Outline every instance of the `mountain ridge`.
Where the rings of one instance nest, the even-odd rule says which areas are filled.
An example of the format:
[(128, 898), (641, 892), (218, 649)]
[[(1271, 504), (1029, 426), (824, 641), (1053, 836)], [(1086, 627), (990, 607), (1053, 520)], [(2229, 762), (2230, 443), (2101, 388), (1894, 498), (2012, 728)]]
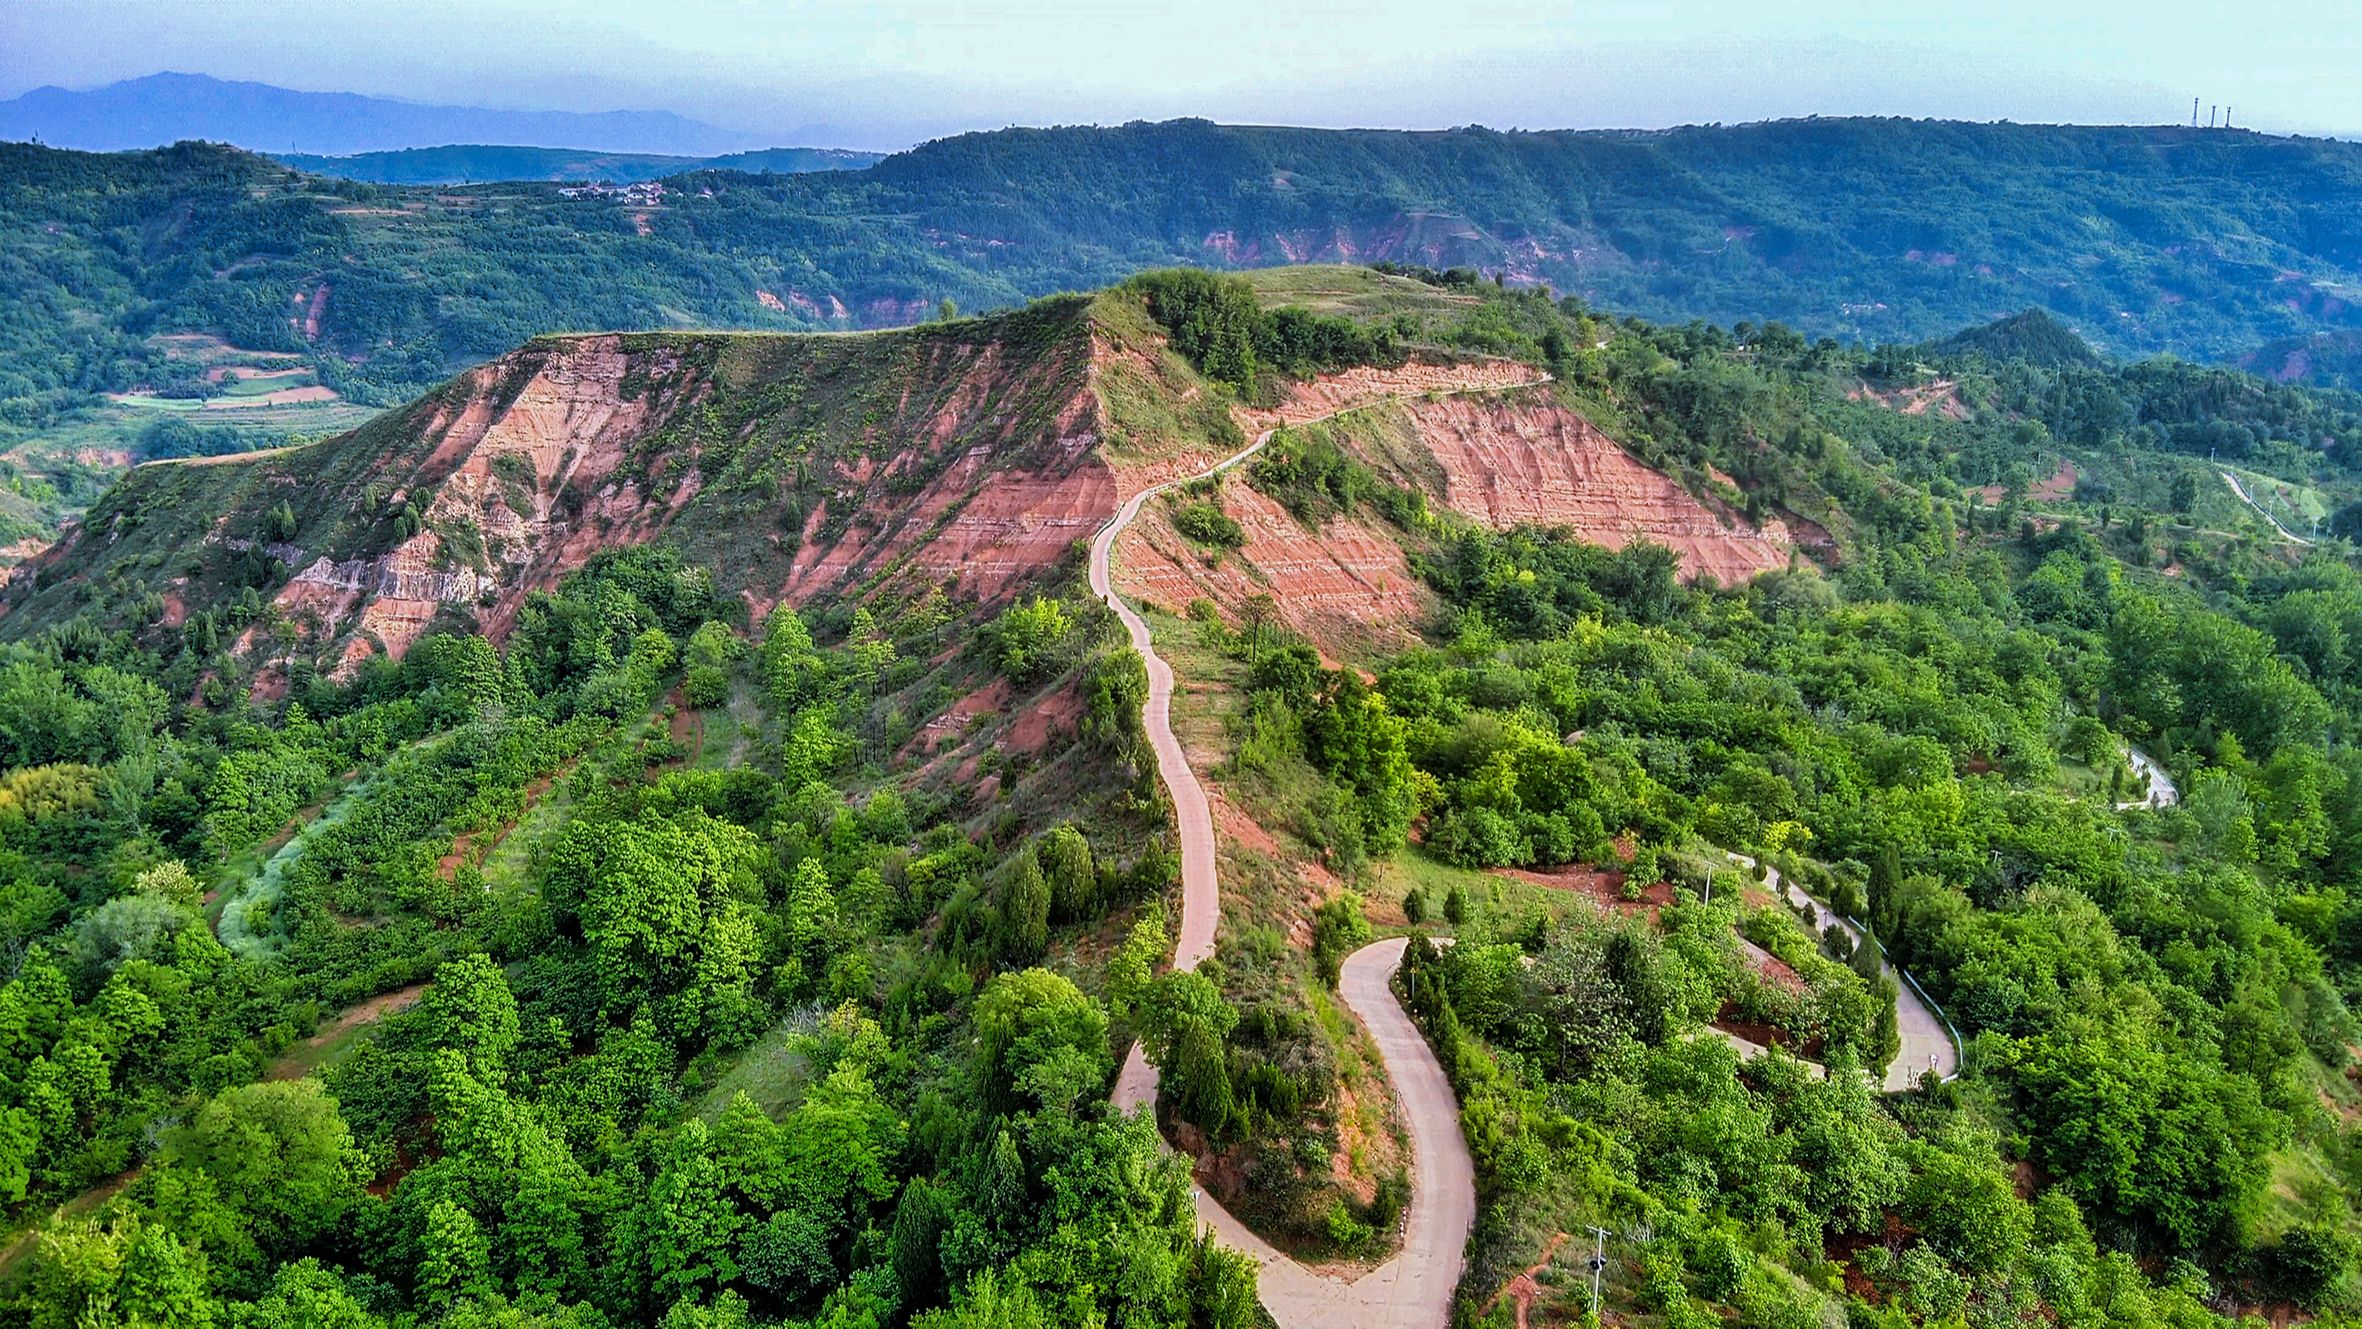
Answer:
[(285, 165), (311, 174), (362, 182), (399, 185), (521, 181), (635, 183), (701, 170), (724, 170), (763, 174), (864, 168), (886, 154), (849, 149), (818, 147), (775, 147), (702, 158), (662, 154), (603, 153), (567, 148), (547, 148), (499, 144), (449, 144), (338, 156), (306, 153), (265, 154)]
[[(1197, 121), (984, 133), (933, 141), (862, 170), (762, 176), (708, 168), (626, 190), (572, 191), (526, 181), (463, 187), (370, 185), (302, 175), (258, 155), (199, 143), (114, 156), (0, 144), (0, 289), (25, 316), (0, 329), (0, 452), (69, 431), (88, 441), (62, 455), (120, 456), (165, 409), (185, 422), (232, 422), (225, 377), (308, 371), (307, 393), (342, 399), (340, 419), (271, 416), (274, 438), (349, 425), (354, 407), (394, 404), (544, 331), (586, 328), (858, 329), (903, 325), (953, 309), (1005, 309), (1052, 291), (1096, 288), (1158, 266), (1261, 268), (1300, 261), (1379, 262), (1550, 288), (1617, 315), (1761, 328), (1777, 321), (1809, 337), (1907, 346), (2039, 305), (2106, 354), (2233, 362), (2278, 343), (2272, 373), (2331, 360), (2305, 339), (2362, 328), (2362, 145), (2231, 131), (2018, 126), (1894, 120), (1815, 120), (1621, 134), (1260, 130)], [(68, 498), (7, 513), (7, 535), (43, 534), (105, 479), (47, 459), (31, 467)], [(217, 430), (177, 451), (220, 451), (236, 443)]]
[(318, 154), (350, 154), (465, 142), (516, 142), (523, 145), (628, 152), (666, 152), (699, 157), (762, 148), (760, 137), (714, 126), (668, 111), (619, 110), (603, 112), (525, 111), (419, 103), (355, 93), (301, 91), (270, 84), (167, 71), (81, 91), (46, 84), (0, 104), (0, 139), (38, 138), (58, 146), (105, 151), (152, 148), (187, 139), (226, 141), (257, 150), (290, 148)]
[[(270, 618), (298, 624), (312, 665), (344, 677), (379, 652), (397, 657), (435, 624), (458, 622), (503, 639), (534, 592), (550, 589), (602, 551), (660, 542), (723, 570), (718, 585), (759, 619), (776, 605), (944, 594), (953, 604), (999, 605), (1063, 564), (1128, 494), (1219, 454), (1243, 433), (1325, 420), (1319, 445), (1349, 449), (1481, 526), (1560, 523), (1612, 546), (1643, 537), (1672, 545), (1689, 570), (1737, 580), (1787, 561), (1787, 531), (1703, 503), (1620, 450), (1541, 385), (1548, 376), (1516, 363), (1430, 350), (1293, 384), (1269, 407), (1237, 406), (1174, 357), (1129, 293), (1047, 298), (1012, 314), (864, 334), (580, 333), (541, 337), (343, 435), (289, 450), (149, 463), (132, 471), (58, 544), (12, 579), (0, 635), (15, 635), (74, 611), (86, 588), (126, 577), (157, 596), (148, 625), (165, 631), (265, 593)], [(1233, 565), (1220, 570), (1186, 558), (1162, 509), (1143, 520), (1125, 585), (1174, 604), (1203, 597), (1236, 611), (1266, 585), (1285, 591), (1281, 620), (1329, 644), (1398, 636), (1430, 608), (1391, 533), (1342, 513), (1307, 532), (1280, 507), (1241, 501), (1247, 521)], [(231, 639), (234, 654), (278, 654), (270, 635), (251, 625)], [(1507, 467), (1532, 489), (1506, 505), (1485, 473)], [(1478, 387), (1498, 395), (1482, 412), (1465, 411), (1450, 394)]]

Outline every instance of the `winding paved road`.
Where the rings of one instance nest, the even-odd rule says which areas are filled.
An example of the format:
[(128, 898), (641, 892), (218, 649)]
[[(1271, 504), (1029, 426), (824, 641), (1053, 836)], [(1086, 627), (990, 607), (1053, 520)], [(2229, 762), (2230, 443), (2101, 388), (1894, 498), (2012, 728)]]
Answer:
[(2238, 478), (2230, 472), (2224, 470), (2221, 475), (2236, 496), (2268, 522), (2283, 538), (2300, 546), (2309, 546), (2314, 542), (2292, 532), (2275, 516), (2250, 495)]
[[(1201, 1188), (1192, 1186), (1199, 1217), (1228, 1245), (1258, 1261), (1260, 1298), (1280, 1329), (1349, 1326), (1353, 1329), (1438, 1329), (1447, 1323), (1475, 1213), (1472, 1160), (1461, 1132), (1457, 1100), (1432, 1050), (1391, 992), (1389, 982), (1407, 943), (1396, 937), (1358, 950), (1344, 962), (1339, 990), (1347, 1006), (1365, 1024), (1378, 1049), (1411, 1139), (1413, 1174), (1403, 1244), (1395, 1258), (1351, 1283), (1309, 1270), (1255, 1235)], [(1250, 446), (1206, 471), (1144, 490), (1125, 503), (1091, 544), (1089, 586), (1115, 612), (1146, 665), (1150, 691), (1142, 714), (1161, 778), (1174, 804), (1181, 848), (1183, 899), (1175, 967), (1191, 970), (1212, 952), (1220, 920), (1214, 834), (1207, 797), (1169, 723), (1174, 672), (1155, 652), (1147, 624), (1113, 589), (1110, 562), (1115, 542), (1151, 497), (1243, 462), (1266, 445), (1275, 430), (1265, 430)], [(1159, 1075), (1135, 1044), (1120, 1071), (1112, 1100), (1120, 1110), (1154, 1106)]]
[[(1947, 1022), (1917, 988), (1914, 981), (1881, 956), (1883, 971), (1895, 977), (1898, 988), (1897, 1016), (1902, 1048), (1885, 1070), (1883, 1084), (1887, 1092), (1901, 1092), (1915, 1087), (1924, 1073), (1933, 1069), (1943, 1081), (1957, 1077), (1960, 1057)], [(1770, 865), (1763, 865), (1766, 881), (1781, 898), (1796, 909), (1808, 912), (1809, 925), (1816, 939), (1830, 926), (1838, 927), (1858, 946), (1866, 943), (1860, 928), (1802, 891)], [(1751, 869), (1758, 866), (1757, 859), (1730, 851), (1729, 858)]]
[(2178, 789), (2170, 777), (2154, 759), (2138, 748), (2127, 745), (2126, 754), (2130, 765), (2145, 782), (2146, 792), (2143, 798), (2118, 802), (2115, 806), (2120, 810), (2139, 808), (2158, 809), (2178, 804)]

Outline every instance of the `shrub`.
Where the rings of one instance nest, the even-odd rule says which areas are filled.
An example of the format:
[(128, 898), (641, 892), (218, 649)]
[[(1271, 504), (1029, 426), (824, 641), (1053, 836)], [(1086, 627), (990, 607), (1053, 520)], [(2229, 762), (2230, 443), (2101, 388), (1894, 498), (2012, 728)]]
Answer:
[(1030, 601), (1010, 607), (995, 621), (992, 632), (1001, 672), (1014, 682), (1029, 683), (1051, 675), (1066, 660), (1062, 648), (1071, 633), (1071, 619), (1060, 601), (1037, 596)]
[(684, 680), (684, 697), (691, 706), (702, 709), (720, 705), (727, 699), (729, 688), (728, 674), (722, 668), (712, 665), (695, 665), (687, 669)]
[(2337, 1297), (2349, 1280), (2356, 1262), (2356, 1240), (2351, 1236), (2325, 1224), (2290, 1228), (2276, 1245), (2258, 1251), (2257, 1259), (2267, 1291), (2310, 1309), (2318, 1309)]
[(1242, 526), (1214, 503), (1200, 502), (1183, 505), (1173, 514), (1172, 523), (1181, 534), (1196, 542), (1228, 548), (1238, 548), (1246, 542)]
[(1362, 897), (1357, 892), (1345, 891), (1319, 907), (1315, 914), (1313, 936), (1313, 953), (1322, 981), (1333, 988), (1338, 984), (1343, 959), (1371, 939), (1372, 929), (1365, 915)]
[(1341, 1248), (1357, 1249), (1371, 1240), (1374, 1235), (1373, 1227), (1356, 1220), (1343, 1199), (1339, 1198), (1333, 1202), (1325, 1218), (1326, 1231), (1331, 1240)]

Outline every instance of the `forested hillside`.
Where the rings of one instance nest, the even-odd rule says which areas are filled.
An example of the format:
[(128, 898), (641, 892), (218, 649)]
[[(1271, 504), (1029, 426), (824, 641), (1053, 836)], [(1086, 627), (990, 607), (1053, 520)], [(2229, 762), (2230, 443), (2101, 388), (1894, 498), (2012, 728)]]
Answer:
[[(1580, 1322), (1601, 1227), (1605, 1321), (1646, 1326), (2351, 1324), (2358, 1311), (2362, 798), (2362, 579), (2335, 515), (2362, 492), (2358, 400), (2178, 361), (2094, 362), (2039, 316), (1920, 347), (1853, 348), (1775, 323), (1655, 325), (1451, 271), (1168, 272), (999, 316), (864, 337), (582, 336), (534, 342), (351, 434), (273, 457), (143, 469), (72, 544), (13, 584), (0, 637), (0, 1189), (12, 1325), (1236, 1326), (1256, 1324), (1254, 1269), (1196, 1233), (1191, 1180), (1273, 1241), (1352, 1276), (1402, 1241), (1406, 1173), (1384, 1067), (1336, 994), (1341, 959), (1378, 933), (1414, 933), (1399, 986), (1450, 1075), (1478, 1176), (1462, 1323)], [(1179, 678), (1171, 723), (1215, 804), (1224, 912), (1213, 958), (1171, 973), (1172, 818), (1145, 752), (1146, 671), (1082, 582), (1079, 544), (1129, 496), (1260, 439), (1261, 452), (1145, 502), (1115, 571)], [(1626, 513), (1502, 506), (1468, 456), (1529, 468), (1574, 448), (1588, 472), (1643, 483), (1676, 551)], [(1959, 1075), (1879, 1093), (1905, 993), (1887, 956), (1957, 1027)], [(1113, 1113), (1107, 1090), (1135, 1036), (1163, 1070), (1155, 1114)], [(1762, 869), (1777, 870), (1868, 929), (1808, 929)], [(360, 630), (338, 614), (426, 592), (436, 606)], [(1713, 573), (1703, 554), (1777, 533), (1779, 556)], [(2288, 523), (2324, 516), (2319, 543), (2282, 536), (2223, 476)], [(2128, 744), (2169, 770), (2178, 798), (2144, 792)], [(1029, 507), (973, 506), (1008, 485)]]
[[(1812, 337), (1908, 342), (2033, 305), (2056, 311), (2101, 350), (2229, 361), (2275, 339), (2353, 327), (2362, 148), (2223, 131), (1820, 120), (1640, 133), (1354, 132), (1218, 126), (1198, 121), (972, 134), (928, 144), (857, 173), (762, 177), (715, 169), (671, 178), (656, 192), (563, 195), (555, 185), (377, 186), (306, 178), (234, 150), (195, 146), (99, 157), (14, 144), (0, 151), (0, 293), (19, 314), (0, 336), (0, 422), (17, 442), (87, 423), (107, 392), (188, 404), (216, 391), (171, 335), (203, 335), (248, 352), (297, 354), (319, 385), (360, 403), (387, 405), (533, 336), (554, 331), (660, 327), (869, 328), (1104, 283), (1157, 263), (1251, 266), (1318, 260), (1464, 265), (1577, 294), (1600, 307), (1659, 319), (1780, 320)], [(97, 445), (121, 448), (143, 420), (116, 411)]]
[[(1608, 1228), (1610, 1307), (1640, 1323), (1851, 1323), (2209, 1324), (2247, 1310), (2351, 1312), (2355, 1281), (2354, 921), (2347, 863), (2362, 826), (2345, 621), (2362, 608), (2350, 544), (2299, 545), (2272, 532), (2221, 480), (2228, 466), (2259, 492), (2354, 491), (2355, 401), (2166, 361), (2122, 370), (2084, 364), (2022, 318), (1940, 348), (1862, 356), (1773, 327), (1651, 329), (1512, 294), (1491, 299), (1447, 335), (1538, 359), (1631, 449), (1757, 510), (1826, 525), (1830, 544), (1743, 587), (1682, 586), (1671, 551), (1636, 542), (1613, 554), (1551, 529), (1475, 532), (1399, 498), (1398, 426), (1385, 411), (1349, 412), (1324, 429), (1316, 487), (1298, 465), (1262, 465), (1192, 497), (1191, 539), (1218, 559), (1254, 557), (1214, 520), (1278, 497), (1323, 534), (1339, 508), (1396, 531), (1441, 603), (1423, 645), (1325, 671), (1311, 647), (1271, 641), (1272, 607), (1189, 604), (1163, 628), (1230, 693), (1207, 703), (1231, 753), (1216, 782), (1277, 843), (1236, 853), (1260, 909), (1288, 899), (1297, 855), (1363, 893), (1310, 919), (1316, 957), (1360, 917), (1458, 936), (1440, 955), (1413, 946), (1406, 985), (1460, 1090), (1483, 1203), (1463, 1304), (1509, 1321), (1521, 1300), (1580, 1314), (1589, 1248), (1553, 1234)], [(1894, 1055), (1894, 1024), (1872, 945), (1904, 964), (1962, 1035), (1962, 1078), (1880, 1102), (1851, 1073)], [(1874, 942), (1810, 931), (1719, 851), (1753, 853), (1868, 925)], [(2126, 739), (2164, 757), (2184, 796), (2155, 807), (2126, 763)], [(1247, 994), (1273, 942), (1242, 929), (1229, 971)], [(1735, 1035), (1794, 1053), (1751, 1061)], [(2037, 359), (1997, 359), (1987, 348), (2024, 343)]]
[(460, 184), (509, 181), (553, 181), (627, 183), (657, 179), (697, 169), (790, 173), (864, 168), (882, 157), (883, 153), (829, 148), (773, 148), (707, 158), (595, 152), (572, 149), (473, 144), (460, 144), (333, 156), (311, 153), (273, 154), (275, 159), (305, 173), (382, 184)]

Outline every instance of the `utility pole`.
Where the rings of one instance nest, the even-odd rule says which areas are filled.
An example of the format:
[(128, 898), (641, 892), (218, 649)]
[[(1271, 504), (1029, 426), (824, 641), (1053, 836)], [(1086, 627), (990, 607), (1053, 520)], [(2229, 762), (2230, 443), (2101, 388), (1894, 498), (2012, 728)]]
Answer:
[(2190, 122), (2193, 129), (2198, 128), (2198, 110), (2200, 99), (2194, 96), (2193, 101), (2191, 120)]
[(1590, 1262), (1593, 1277), (1592, 1284), (1591, 1306), (1593, 1319), (1597, 1321), (1601, 1312), (1601, 1281), (1606, 1262), (1604, 1256), (1604, 1243), (1607, 1232), (1603, 1227), (1593, 1226), (1589, 1229), (1595, 1236), (1595, 1253)]

